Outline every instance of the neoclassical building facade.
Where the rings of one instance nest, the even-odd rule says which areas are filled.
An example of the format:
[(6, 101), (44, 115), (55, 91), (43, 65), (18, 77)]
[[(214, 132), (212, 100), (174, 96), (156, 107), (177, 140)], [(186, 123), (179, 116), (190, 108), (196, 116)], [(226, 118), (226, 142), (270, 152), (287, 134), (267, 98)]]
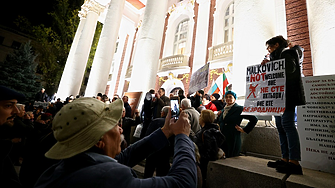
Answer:
[[(224, 72), (234, 91), (243, 99), (245, 91), (245, 71), (247, 66), (260, 63), (267, 53), (265, 43), (270, 38), (277, 35), (282, 35), (294, 44), (298, 44), (304, 48), (304, 55), (303, 72), (305, 76), (311, 76), (335, 74), (335, 65), (332, 58), (335, 48), (335, 1), (294, 0), (152, 0), (86, 0), (79, 13), (80, 22), (77, 29), (58, 89), (57, 96), (63, 99), (70, 95), (77, 95), (83, 92), (85, 96), (91, 97), (99, 93), (105, 93), (111, 97), (115, 94), (121, 95), (125, 92), (146, 92), (150, 89), (163, 87), (168, 94), (183, 88), (187, 94), (192, 73), (209, 62), (210, 66), (208, 87), (203, 89), (207, 92), (212, 83)], [(85, 91), (82, 86), (85, 70), (97, 22), (104, 23)]]

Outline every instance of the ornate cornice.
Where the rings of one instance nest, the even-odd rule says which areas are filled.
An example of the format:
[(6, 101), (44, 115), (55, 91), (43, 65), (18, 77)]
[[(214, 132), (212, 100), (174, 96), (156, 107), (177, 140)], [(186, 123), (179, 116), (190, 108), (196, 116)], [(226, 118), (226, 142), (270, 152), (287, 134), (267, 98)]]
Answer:
[(100, 14), (100, 13), (104, 11), (105, 7), (94, 0), (86, 0), (82, 6), (81, 5), (81, 9), (78, 14), (78, 15), (81, 19), (86, 18), (88, 12), (94, 12), (98, 14), (99, 16)]
[(165, 79), (162, 77), (159, 78), (159, 86), (161, 83), (161, 81), (166, 82), (168, 80), (177, 79), (181, 81), (182, 80), (185, 78), (186, 78), (186, 85), (188, 82), (189, 74), (187, 73), (182, 75), (184, 76), (181, 78), (179, 78), (175, 77), (173, 73), (169, 73), (168, 79)]
[(174, 11), (179, 12), (183, 12), (181, 11), (187, 10), (191, 12), (193, 11), (195, 0), (189, 0), (187, 1), (183, 1), (176, 4), (175, 3), (171, 5), (168, 9), (168, 14), (170, 14), (171, 15)]
[[(212, 69), (214, 70), (210, 70), (209, 75), (210, 73), (210, 80), (213, 80), (213, 74), (217, 75), (221, 75), (224, 73), (222, 72), (219, 73), (217, 69)], [(229, 63), (227, 67), (227, 70), (224, 69), (226, 68), (222, 68), (222, 69), (226, 75), (226, 73), (231, 73), (232, 71), (231, 72), (232, 64), (233, 63)]]

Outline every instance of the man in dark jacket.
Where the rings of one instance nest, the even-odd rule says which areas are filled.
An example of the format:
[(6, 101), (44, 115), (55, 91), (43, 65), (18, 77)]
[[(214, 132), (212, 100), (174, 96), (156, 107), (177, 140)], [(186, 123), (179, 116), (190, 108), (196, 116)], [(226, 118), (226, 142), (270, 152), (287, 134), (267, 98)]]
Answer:
[(202, 103), (202, 98), (204, 94), (204, 91), (202, 90), (200, 90), (196, 92), (194, 96), (188, 97), (191, 101), (192, 108), (193, 106), (196, 110)]
[(11, 138), (8, 138), (8, 131), (11, 131), (11, 126), (13, 125), (13, 121), (16, 115), (19, 111), (16, 105), (19, 100), (24, 100), (25, 96), (13, 90), (3, 86), (0, 86), (0, 149), (0, 187), (6, 187), (4, 186), (16, 188), (17, 187), (21, 187), (21, 185), (18, 177), (12, 162), (9, 157), (9, 154), (11, 150), (12, 146)]
[[(151, 134), (130, 146), (121, 152), (121, 139), (122, 129), (118, 124), (122, 114), (123, 106), (122, 100), (117, 100), (109, 105), (95, 99), (86, 97), (77, 99), (73, 102), (66, 105), (57, 113), (53, 121), (53, 129), (55, 137), (58, 142), (45, 154), (46, 157), (54, 159), (62, 159), (60, 162), (53, 166), (43, 173), (35, 185), (36, 188), (53, 187), (95, 187), (99, 188), (106, 187), (130, 187), (134, 188), (139, 187), (143, 188), (152, 187), (168, 188), (173, 187), (188, 187), (192, 188), (196, 187), (196, 169), (193, 143), (188, 136), (190, 131), (190, 126), (185, 113), (181, 113), (177, 123), (170, 123), (171, 113), (167, 116), (164, 126)], [(163, 148), (168, 144), (168, 139), (175, 134), (175, 143), (174, 162), (167, 176), (142, 179), (137, 178), (135, 172), (130, 168), (137, 164), (150, 154)]]
[(35, 101), (46, 102), (48, 102), (48, 96), (45, 92), (45, 90), (43, 87), (35, 96)]
[[(173, 154), (174, 137), (169, 138), (169, 140), (170, 144), (165, 147), (159, 151), (153, 154), (152, 154), (146, 158), (145, 169), (144, 174), (144, 178), (148, 178), (153, 176), (153, 175), (156, 168), (156, 176), (165, 176), (167, 175), (170, 168), (170, 158)], [(164, 125), (166, 116), (168, 115), (169, 111), (169, 106), (164, 106), (162, 109), (161, 114), (161, 118), (157, 118), (152, 121), (149, 126), (146, 132), (146, 136), (150, 135), (152, 133), (158, 129), (162, 128)]]
[(140, 117), (144, 118), (143, 119), (143, 127), (140, 136), (140, 138), (143, 138), (145, 135), (147, 129), (149, 125), (152, 120), (153, 116), (153, 100), (155, 95), (155, 91), (154, 89), (150, 89), (149, 92), (146, 93), (144, 100), (144, 104), (143, 104)]
[(123, 96), (122, 98), (126, 112), (125, 117), (127, 117), (131, 118), (132, 111), (131, 107), (128, 102), (128, 96)]
[(164, 106), (170, 106), (170, 99), (166, 96), (165, 95), (165, 90), (164, 88), (160, 88), (156, 94), (154, 100), (153, 98), (154, 113), (153, 117), (154, 119), (157, 118), (161, 117), (161, 111)]

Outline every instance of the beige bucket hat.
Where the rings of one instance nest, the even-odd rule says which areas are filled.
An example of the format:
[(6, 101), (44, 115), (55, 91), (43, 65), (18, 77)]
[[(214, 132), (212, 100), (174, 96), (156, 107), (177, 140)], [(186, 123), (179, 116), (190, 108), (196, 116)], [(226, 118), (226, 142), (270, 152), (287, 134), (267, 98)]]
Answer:
[(94, 98), (85, 97), (77, 99), (63, 107), (55, 116), (52, 125), (54, 136), (57, 142), (45, 155), (47, 157), (53, 159), (66, 159), (83, 152), (94, 146), (106, 132), (110, 130), (116, 126), (122, 115), (123, 105), (123, 101), (119, 99), (110, 104), (106, 104)]

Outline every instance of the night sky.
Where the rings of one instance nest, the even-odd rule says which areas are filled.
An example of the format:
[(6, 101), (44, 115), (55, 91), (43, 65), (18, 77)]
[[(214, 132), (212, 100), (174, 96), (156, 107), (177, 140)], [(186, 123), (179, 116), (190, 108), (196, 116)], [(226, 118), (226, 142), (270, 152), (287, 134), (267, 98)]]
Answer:
[(30, 22), (34, 25), (44, 24), (44, 25), (48, 26), (52, 25), (50, 23), (50, 17), (47, 13), (52, 11), (56, 0), (14, 0), (16, 1), (10, 0), (4, 0), (1, 2), (0, 21), (0, 25), (3, 25), (12, 28), (16, 26), (12, 22), (20, 15), (27, 17)]

